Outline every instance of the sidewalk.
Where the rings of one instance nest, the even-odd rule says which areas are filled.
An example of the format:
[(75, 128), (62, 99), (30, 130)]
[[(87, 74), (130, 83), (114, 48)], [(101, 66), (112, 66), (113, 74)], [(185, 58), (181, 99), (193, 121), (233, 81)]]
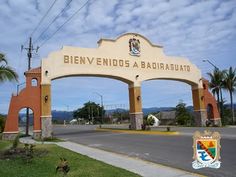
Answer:
[[(140, 175), (144, 177), (191, 177), (202, 176), (197, 174), (196, 174), (177, 169), (157, 164), (139, 159), (134, 158), (123, 155), (105, 151), (99, 149), (93, 148), (83, 145), (66, 141), (68, 142), (44, 142), (44, 144), (55, 144), (59, 146), (70, 150), (74, 152), (82, 154), (94, 159), (101, 161), (114, 166), (122, 168)], [(20, 142), (22, 143), (35, 144), (43, 144), (40, 142), (38, 142), (34, 140), (30, 137), (26, 137), (24, 138), (20, 138)]]

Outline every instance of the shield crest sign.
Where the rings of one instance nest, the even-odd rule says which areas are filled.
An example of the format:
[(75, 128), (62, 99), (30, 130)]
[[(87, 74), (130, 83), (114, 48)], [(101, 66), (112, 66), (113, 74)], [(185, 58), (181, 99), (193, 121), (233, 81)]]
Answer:
[(129, 41), (129, 45), (130, 55), (135, 56), (140, 56), (140, 43), (139, 39), (133, 38), (132, 37)]
[(217, 132), (212, 133), (208, 131), (204, 131), (204, 133), (202, 134), (198, 131), (194, 133), (193, 140), (193, 149), (194, 151), (193, 158), (196, 160), (192, 162), (192, 166), (194, 169), (205, 168), (203, 167), (216, 168), (220, 168), (220, 164), (221, 162), (219, 161), (220, 157), (220, 147), (221, 149), (220, 142), (220, 134)]

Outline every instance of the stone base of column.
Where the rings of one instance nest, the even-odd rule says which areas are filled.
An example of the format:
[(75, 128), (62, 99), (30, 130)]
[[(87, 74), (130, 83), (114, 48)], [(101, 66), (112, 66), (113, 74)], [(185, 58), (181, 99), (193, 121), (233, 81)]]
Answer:
[(194, 114), (195, 126), (206, 126), (207, 114), (206, 110), (204, 109), (205, 110), (200, 110), (196, 111), (195, 109)]
[(13, 140), (17, 137), (19, 132), (3, 132), (2, 139), (3, 140)]
[(34, 130), (33, 133), (33, 139), (40, 140), (41, 138), (41, 130)]
[(210, 120), (213, 122), (213, 126), (221, 127), (222, 125), (221, 118), (215, 118)]
[(52, 117), (50, 116), (43, 116), (41, 117), (41, 121), (42, 127), (41, 125), (42, 129), (41, 136), (42, 139), (47, 138), (51, 138), (52, 136)]
[(143, 113), (141, 112), (139, 113), (130, 113), (130, 117), (131, 127), (132, 130), (140, 130), (142, 129), (143, 119)]

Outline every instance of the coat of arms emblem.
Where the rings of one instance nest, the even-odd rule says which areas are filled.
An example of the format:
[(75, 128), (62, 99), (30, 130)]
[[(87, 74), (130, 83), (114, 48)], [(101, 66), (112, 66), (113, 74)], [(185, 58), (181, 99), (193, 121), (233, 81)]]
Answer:
[(129, 45), (130, 55), (135, 56), (140, 56), (140, 43), (139, 39), (133, 38), (132, 37), (129, 41)]
[(220, 142), (220, 135), (218, 132), (214, 132), (212, 133), (209, 131), (204, 131), (204, 133), (202, 134), (198, 131), (197, 130), (194, 134), (193, 139), (193, 157), (194, 161), (192, 162), (192, 166), (194, 169), (198, 169), (207, 167), (212, 168), (220, 168), (221, 164), (220, 160), (219, 162), (220, 156), (220, 147), (221, 149)]

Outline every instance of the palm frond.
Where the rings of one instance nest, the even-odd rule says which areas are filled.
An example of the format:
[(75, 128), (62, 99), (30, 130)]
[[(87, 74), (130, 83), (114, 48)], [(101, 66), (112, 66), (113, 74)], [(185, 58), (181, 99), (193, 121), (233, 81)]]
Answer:
[(3, 62), (6, 64), (8, 64), (7, 59), (6, 59), (4, 54), (0, 53), (0, 63)]
[(230, 92), (234, 92), (236, 89), (236, 69), (234, 69), (231, 67), (230, 66), (229, 70), (227, 70), (225, 74), (225, 78), (223, 84), (224, 89), (228, 90)]
[(18, 81), (18, 75), (11, 67), (7, 66), (0, 66), (0, 82), (3, 82), (7, 80), (10, 81)]

